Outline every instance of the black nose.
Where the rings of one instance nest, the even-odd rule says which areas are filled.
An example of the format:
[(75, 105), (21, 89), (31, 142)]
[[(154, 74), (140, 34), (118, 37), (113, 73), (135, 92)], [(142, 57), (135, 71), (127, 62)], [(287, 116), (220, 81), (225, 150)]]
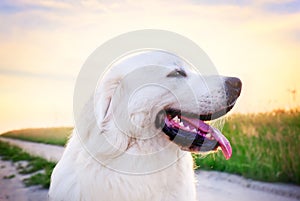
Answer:
[(233, 77), (229, 77), (225, 79), (225, 84), (227, 99), (227, 105), (230, 106), (235, 103), (236, 100), (239, 96), (241, 92), (242, 84), (241, 80), (239, 78)]

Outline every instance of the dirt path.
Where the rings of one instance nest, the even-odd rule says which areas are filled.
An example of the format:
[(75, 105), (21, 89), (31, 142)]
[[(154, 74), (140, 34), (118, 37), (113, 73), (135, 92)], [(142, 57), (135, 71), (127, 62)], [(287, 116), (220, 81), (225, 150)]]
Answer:
[[(33, 187), (25, 187), (22, 181), (25, 177), (26, 176), (23, 176), (19, 175), (16, 169), (16, 164), (13, 164), (12, 162), (0, 160), (0, 201), (45, 201), (47, 200), (47, 196), (48, 190), (35, 186)], [(5, 178), (9, 176), (13, 176), (13, 178)]]
[(198, 181), (198, 200), (209, 201), (216, 201), (214, 200), (223, 201), (293, 201), (300, 200), (300, 187), (298, 186), (284, 184), (259, 182), (243, 178), (239, 176), (226, 173), (217, 172), (211, 171), (196, 171), (196, 177)]
[[(198, 182), (197, 188), (198, 192), (198, 200), (202, 201), (216, 201), (214, 200), (223, 201), (266, 201), (270, 200), (275, 201), (300, 201), (300, 187), (298, 186), (283, 184), (267, 183), (249, 180), (235, 175), (225, 173), (209, 171), (196, 171), (196, 178)], [(32, 201), (30, 200), (38, 201), (47, 200), (47, 191), (35, 187), (27, 188), (23, 187), (20, 176), (17, 176), (12, 179), (3, 179), (3, 177), (12, 174), (17, 174), (14, 171), (14, 166), (10, 163), (1, 161), (1, 165), (6, 166), (0, 169), (0, 201)], [(41, 156), (52, 161), (58, 161), (63, 152), (64, 148), (59, 146), (48, 145), (17, 140), (6, 139), (0, 138), (2, 140), (18, 146), (22, 148), (31, 154)], [(6, 198), (7, 194), (9, 198)]]

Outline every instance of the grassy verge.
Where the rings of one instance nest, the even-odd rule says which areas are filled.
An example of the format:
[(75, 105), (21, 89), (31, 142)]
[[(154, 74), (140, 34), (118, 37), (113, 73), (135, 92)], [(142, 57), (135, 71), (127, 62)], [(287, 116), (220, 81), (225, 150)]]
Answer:
[[(14, 162), (22, 162), (23, 162), (24, 166), (20, 163), (19, 164), (17, 168), (19, 174), (30, 174), (30, 176), (22, 181), (27, 185), (25, 186), (40, 185), (44, 188), (49, 188), (50, 182), (50, 177), (53, 169), (55, 165), (55, 163), (46, 161), (45, 159), (38, 157), (32, 156), (25, 152), (21, 149), (17, 147), (8, 144), (8, 143), (0, 141), (0, 155), (2, 160), (6, 160)], [(8, 175), (4, 177), (6, 178), (4, 179), (10, 179), (16, 176), (14, 175)]]
[(274, 182), (282, 182), (300, 184), (300, 158), (299, 154), (300, 136), (300, 110), (288, 111), (277, 110), (273, 112), (267, 113), (243, 115), (231, 115), (225, 124), (222, 133), (230, 140), (233, 150), (233, 154), (231, 159), (227, 161), (224, 158), (221, 152), (207, 156), (204, 159), (197, 155), (193, 155), (198, 167), (202, 169), (215, 170), (238, 174), (248, 178), (265, 181)]
[(60, 127), (56, 128), (40, 128), (26, 129), (10, 131), (2, 134), (1, 136), (10, 138), (19, 139), (27, 141), (38, 142), (48, 144), (53, 144), (57, 145), (64, 146), (68, 138), (71, 133), (73, 128), (69, 127)]

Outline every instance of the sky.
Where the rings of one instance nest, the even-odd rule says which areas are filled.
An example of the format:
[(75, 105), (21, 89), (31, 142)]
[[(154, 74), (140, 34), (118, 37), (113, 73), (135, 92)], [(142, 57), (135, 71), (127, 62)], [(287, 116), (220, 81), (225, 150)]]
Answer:
[(31, 127), (73, 126), (73, 114), (72, 109), (74, 85), (78, 74), (85, 60), (100, 45), (110, 39), (126, 32), (143, 29), (162, 29), (178, 33), (191, 39), (206, 52), (217, 68), (219, 74), (239, 77), (243, 83), (243, 90), (241, 96), (232, 112), (248, 113), (268, 111), (278, 108), (286, 109), (299, 106), (300, 44), (300, 0), (207, 0), (137, 1), (129, 0), (125, 1), (85, 0), (38, 0), (34, 1), (24, 0), (1, 0), (0, 6), (0, 132), (16, 129)]

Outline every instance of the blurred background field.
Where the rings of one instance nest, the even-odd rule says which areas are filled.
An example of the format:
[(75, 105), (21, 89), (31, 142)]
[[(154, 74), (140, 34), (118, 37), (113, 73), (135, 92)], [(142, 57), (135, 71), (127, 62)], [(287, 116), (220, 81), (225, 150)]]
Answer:
[[(279, 182), (292, 183), (300, 185), (300, 158), (299, 154), (300, 136), (300, 109), (288, 110), (290, 111), (280, 110), (275, 110), (271, 112), (252, 114), (233, 114), (228, 116), (222, 132), (230, 141), (233, 149), (233, 154), (231, 159), (226, 161), (220, 152), (203, 157), (195, 154), (193, 155), (196, 168), (221, 171), (241, 175), (247, 178), (264, 181), (273, 182)], [(25, 140), (59, 145), (63, 146), (67, 141), (69, 135), (71, 134), (72, 128), (68, 127), (61, 127), (59, 128), (50, 128), (28, 129), (12, 131), (2, 134), (3, 137), (15, 138)]]
[(10, 131), (2, 134), (1, 136), (6, 137), (28, 141), (37, 142), (48, 144), (51, 144), (64, 146), (67, 141), (68, 138), (71, 133), (73, 128), (69, 127), (58, 127), (56, 128), (31, 128), (19, 130)]
[(229, 116), (224, 126), (222, 133), (228, 138), (231, 143), (233, 151), (232, 159), (226, 161), (221, 152), (207, 156), (203, 159), (197, 155), (194, 155), (197, 167), (203, 169), (216, 170), (233, 173), (257, 180), (273, 182), (282, 182), (300, 184), (300, 158), (299, 154), (300, 136), (300, 109), (290, 110), (291, 111), (277, 110), (268, 113), (248, 114), (238, 114)]

